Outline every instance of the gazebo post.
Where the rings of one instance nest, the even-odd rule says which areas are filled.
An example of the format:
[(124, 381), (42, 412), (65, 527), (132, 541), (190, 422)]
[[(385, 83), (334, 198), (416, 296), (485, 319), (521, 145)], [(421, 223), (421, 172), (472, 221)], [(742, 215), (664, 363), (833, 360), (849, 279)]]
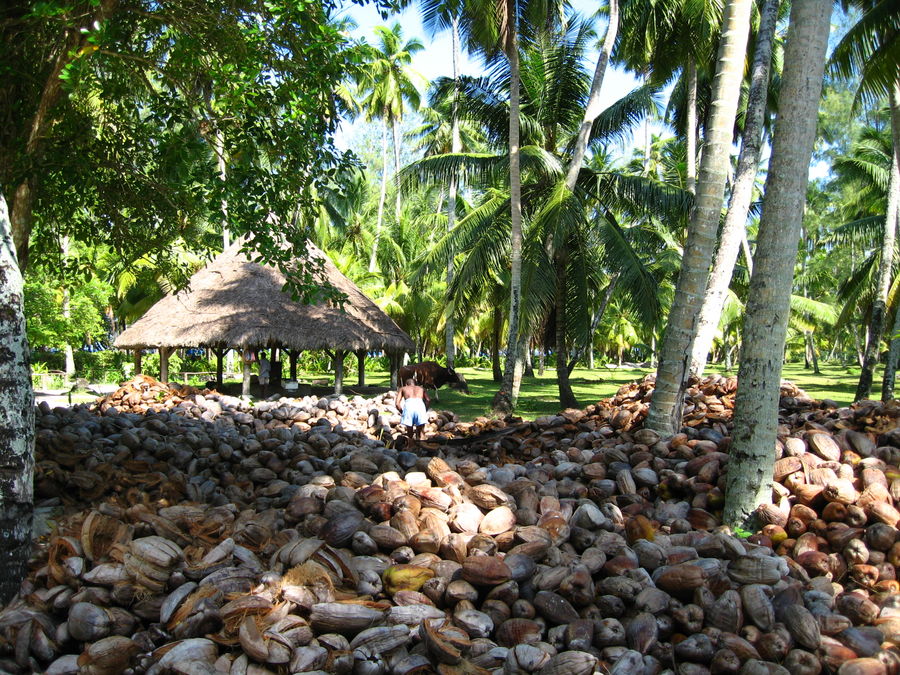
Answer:
[(134, 374), (137, 375), (142, 373), (142, 351), (140, 348), (136, 348), (133, 355), (134, 361)]
[(365, 386), (365, 367), (366, 349), (361, 349), (356, 351), (356, 355), (358, 360), (358, 386)]
[(211, 348), (216, 357), (216, 378), (217, 388), (223, 388), (223, 357), (228, 348)]
[(389, 352), (390, 376), (390, 387), (396, 390), (398, 388), (400, 353), (395, 351)]
[(159, 347), (160, 363), (160, 381), (165, 383), (169, 381), (169, 374), (168, 369), (169, 365), (168, 360), (170, 355), (174, 349), (167, 347)]
[(345, 351), (341, 350), (334, 350), (335, 373), (334, 392), (336, 394), (341, 394), (343, 386), (344, 366), (344, 361)]
[(251, 369), (251, 364), (247, 359), (243, 358), (243, 352), (242, 354), (241, 362), (242, 364), (242, 373), (243, 377), (242, 384), (242, 396), (249, 397), (250, 395), (250, 385), (252, 372)]
[(289, 356), (290, 378), (292, 381), (296, 381), (297, 377), (297, 363), (299, 354), (299, 350), (293, 348), (288, 351)]

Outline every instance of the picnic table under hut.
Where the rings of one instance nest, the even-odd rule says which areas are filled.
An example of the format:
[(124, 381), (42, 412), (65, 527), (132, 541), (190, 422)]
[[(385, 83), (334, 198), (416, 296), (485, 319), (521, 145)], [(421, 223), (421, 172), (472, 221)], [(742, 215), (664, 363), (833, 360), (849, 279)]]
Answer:
[[(286, 281), (284, 274), (273, 266), (253, 262), (241, 250), (243, 242), (237, 241), (192, 276), (187, 287), (160, 300), (140, 319), (120, 334), (114, 343), (117, 348), (134, 350), (136, 373), (141, 372), (140, 355), (144, 349), (158, 349), (160, 356), (160, 380), (169, 381), (168, 359), (177, 348), (210, 348), (216, 357), (216, 383), (221, 388), (223, 380), (223, 359), (230, 349), (238, 350), (238, 356), (247, 351), (276, 350), (290, 358), (290, 380), (296, 380), (297, 356), (304, 350), (324, 350), (335, 363), (335, 392), (340, 393), (343, 386), (343, 362), (347, 352), (354, 352), (358, 359), (358, 384), (365, 385), (364, 363), (367, 352), (383, 351), (390, 357), (392, 386), (396, 386), (397, 371), (405, 353), (415, 350), (413, 342), (403, 330), (335, 266), (328, 257), (312, 243), (308, 243), (307, 257), (321, 261), (317, 274), (321, 283), (330, 284), (347, 296), (342, 308), (332, 303), (306, 304), (296, 301), (283, 289)], [(243, 395), (250, 395), (250, 366), (243, 358)]]

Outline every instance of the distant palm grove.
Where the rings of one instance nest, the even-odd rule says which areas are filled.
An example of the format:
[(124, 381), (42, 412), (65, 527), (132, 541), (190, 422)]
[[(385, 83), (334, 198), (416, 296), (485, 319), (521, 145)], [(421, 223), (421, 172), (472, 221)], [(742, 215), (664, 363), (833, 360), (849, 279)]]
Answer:
[[(428, 82), (412, 68), (413, 57), (427, 48), (390, 17), (399, 7), (375, 0), (385, 20), (371, 43), (349, 37), (354, 27), (340, 3), (170, 0), (11, 0), (0, 12), (3, 123), (0, 127), (0, 326), (5, 351), (0, 376), (24, 389), (9, 388), (9, 410), (21, 409), (32, 363), (77, 374), (83, 345), (104, 344), (239, 236), (251, 252), (291, 274), (291, 290), (304, 301), (334, 301), (328, 290), (316, 287), (294, 256), (309, 238), (413, 338), (420, 359), (492, 368), (498, 415), (515, 411), (524, 371), (555, 368), (560, 407), (579, 406), (568, 379), (576, 364), (645, 362), (658, 369), (648, 425), (666, 434), (679, 430), (681, 402), (690, 380), (712, 360), (738, 373), (734, 448), (751, 462), (772, 453), (782, 360), (852, 364), (861, 370), (856, 398), (892, 398), (900, 341), (900, 278), (895, 248), (900, 192), (900, 3), (880, 0), (796, 2), (773, 0), (611, 0), (590, 17), (548, 0), (422, 0), (417, 6), (428, 34), (449, 33), (453, 75)], [(332, 140), (340, 123), (353, 124), (353, 152), (341, 152)], [(631, 91), (613, 91), (611, 70), (629, 71), (638, 83)], [(459, 74), (462, 53), (484, 65), (480, 77)], [(725, 519), (736, 523), (754, 507), (732, 501)], [(109, 355), (109, 369), (128, 359)], [(728, 477), (743, 475), (736, 459)]]

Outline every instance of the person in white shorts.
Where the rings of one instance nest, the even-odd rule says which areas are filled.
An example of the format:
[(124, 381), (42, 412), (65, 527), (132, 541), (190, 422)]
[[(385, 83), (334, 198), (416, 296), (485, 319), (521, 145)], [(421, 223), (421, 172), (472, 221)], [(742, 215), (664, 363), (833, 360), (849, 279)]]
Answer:
[(421, 441), (427, 417), (427, 406), (430, 401), (425, 389), (416, 384), (412, 378), (405, 380), (404, 386), (398, 389), (395, 400), (396, 407), (402, 411), (401, 422), (405, 427), (408, 438), (408, 446), (413, 446), (414, 438)]

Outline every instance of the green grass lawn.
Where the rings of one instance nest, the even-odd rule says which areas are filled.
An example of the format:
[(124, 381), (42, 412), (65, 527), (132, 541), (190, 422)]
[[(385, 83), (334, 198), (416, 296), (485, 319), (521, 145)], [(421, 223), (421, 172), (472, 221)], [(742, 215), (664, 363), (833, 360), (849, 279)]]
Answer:
[[(852, 401), (859, 374), (859, 367), (845, 367), (833, 364), (823, 364), (819, 375), (805, 369), (802, 362), (785, 365), (783, 376), (817, 399), (827, 398), (848, 406)], [(497, 389), (490, 369), (470, 368), (459, 368), (466, 378), (470, 391), (469, 396), (444, 386), (438, 393), (439, 399), (432, 402), (434, 408), (455, 411), (464, 422), (489, 413), (492, 399)], [(652, 369), (615, 369), (601, 366), (595, 369), (577, 368), (572, 372), (571, 383), (579, 404), (583, 407), (614, 395), (621, 385), (641, 379)], [(543, 375), (523, 379), (517, 414), (527, 420), (541, 415), (554, 414), (560, 410), (554, 369), (548, 368)], [(366, 372), (366, 384), (370, 386), (388, 386), (387, 372)], [(329, 373), (297, 372), (300, 381), (326, 380), (331, 383), (333, 375)], [(357, 373), (353, 370), (345, 374), (345, 391), (352, 395)], [(873, 391), (876, 398), (880, 390), (881, 370), (875, 373)], [(728, 374), (721, 366), (713, 365), (707, 371)]]

